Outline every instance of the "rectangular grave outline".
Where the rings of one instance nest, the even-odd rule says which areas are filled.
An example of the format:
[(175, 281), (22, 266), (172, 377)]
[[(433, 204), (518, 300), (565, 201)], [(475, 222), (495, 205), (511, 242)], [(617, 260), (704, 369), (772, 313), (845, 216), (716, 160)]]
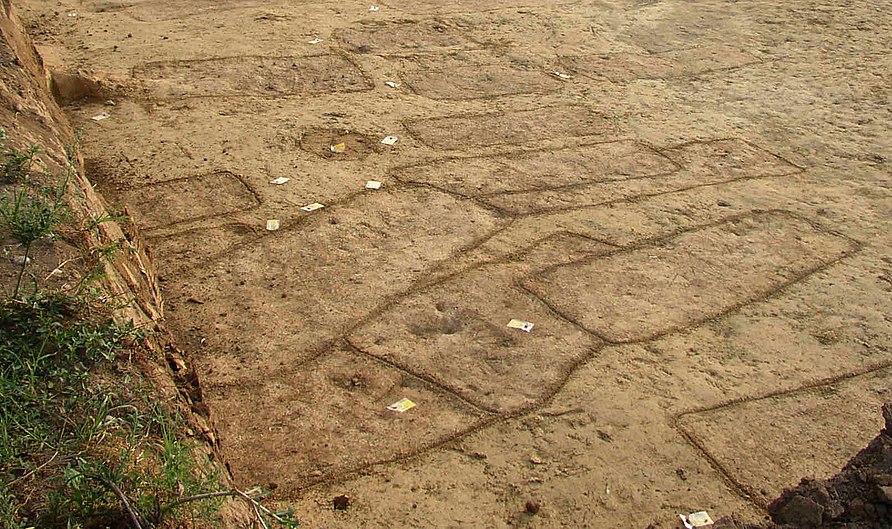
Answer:
[[(515, 115), (553, 109), (567, 109), (578, 108), (588, 111), (592, 114), (602, 118), (609, 124), (612, 133), (619, 133), (619, 127), (605, 114), (593, 111), (585, 105), (578, 103), (559, 103), (530, 109), (496, 112), (468, 112), (423, 118), (413, 118), (405, 119), (401, 122), (404, 128), (416, 139), (422, 144), (434, 150), (447, 151), (453, 151), (457, 149), (439, 147), (424, 140), (413, 127), (419, 123), (433, 122), (451, 119), (471, 119), (492, 116)], [(522, 143), (502, 142), (487, 144), (478, 147), (489, 148), (504, 145), (518, 146), (528, 144), (535, 140), (529, 140)], [(585, 135), (581, 136), (560, 136), (556, 139), (589, 138), (599, 137), (595, 135)], [(607, 143), (625, 141), (621, 139), (599, 141), (598, 143)]]
[(706, 443), (696, 434), (695, 430), (684, 423), (687, 417), (703, 417), (733, 409), (746, 404), (788, 398), (815, 391), (819, 391), (828, 386), (844, 383), (881, 372), (892, 368), (892, 359), (871, 364), (860, 369), (846, 372), (814, 381), (804, 383), (792, 388), (776, 390), (757, 395), (737, 397), (715, 405), (696, 407), (675, 414), (671, 420), (671, 424), (678, 434), (718, 471), (740, 495), (748, 499), (759, 508), (767, 508), (767, 503), (762, 501), (762, 496), (742, 480), (736, 477), (736, 473), (730, 470), (706, 447)]
[[(404, 184), (413, 185), (424, 185), (477, 202), (483, 206), (515, 218), (552, 214), (565, 211), (582, 210), (617, 203), (626, 202), (642, 198), (687, 191), (703, 187), (719, 186), (742, 181), (789, 176), (804, 172), (804, 168), (788, 160), (782, 156), (738, 137), (725, 137), (706, 140), (694, 140), (657, 148), (646, 142), (634, 139), (599, 141), (554, 149), (538, 149), (523, 151), (516, 151), (506, 154), (489, 154), (465, 157), (453, 156), (392, 168), (388, 174)], [(516, 213), (485, 199), (489, 196), (505, 196), (513, 194), (524, 194), (536, 191), (558, 191), (562, 189), (577, 189), (602, 184), (606, 182), (588, 183), (576, 183), (549, 189), (539, 189), (532, 191), (505, 191), (482, 195), (468, 195), (445, 189), (433, 184), (411, 180), (403, 180), (396, 176), (397, 172), (430, 165), (444, 161), (512, 156), (524, 153), (531, 153), (549, 150), (565, 150), (601, 144), (622, 142), (627, 141), (642, 143), (667, 158), (678, 168), (674, 171), (651, 176), (620, 180), (640, 180), (646, 178), (655, 178), (675, 174), (686, 167), (665, 152), (691, 145), (706, 144), (727, 141), (739, 141), (754, 149), (764, 153), (791, 167), (789, 171), (778, 174), (761, 174), (731, 178), (709, 183), (700, 183), (676, 189), (620, 197), (600, 202), (551, 208), (540, 208), (530, 212)]]
[[(199, 17), (240, 10), (257, 9), (268, 5), (260, 0), (256, 0), (251, 2), (241, 2), (235, 5), (218, 8), (210, 12), (204, 11), (192, 11), (167, 17), (159, 17), (161, 18), (149, 17), (150, 18), (136, 16), (133, 11), (136, 8), (142, 7), (142, 4), (131, 4), (114, 7), (110, 9), (98, 10), (91, 10), (88, 12), (97, 14), (110, 13), (120, 13), (138, 22), (149, 23), (159, 23)], [(318, 0), (302, 0), (299, 5), (319, 5), (324, 3)], [(283, 3), (278, 7), (284, 7), (289, 5)]]
[[(350, 50), (342, 37), (344, 31), (352, 29), (364, 29), (378, 25), (380, 29), (411, 24), (455, 19), (454, 15), (459, 13), (449, 13), (442, 16), (432, 15), (425, 15), (417, 19), (399, 19), (375, 21), (360, 21), (360, 27), (343, 27), (335, 29), (332, 33), (331, 40), (338, 44), (338, 48), (347, 53), (365, 55), (365, 53)], [(397, 59), (428, 58), (440, 56), (444, 53), (457, 52), (480, 52), (486, 50), (486, 43), (466, 35), (468, 43), (473, 46), (458, 48), (439, 48), (429, 51), (422, 51), (414, 53), (384, 53), (371, 51), (368, 55)], [(380, 2), (379, 5), (386, 5)]]
[[(555, 239), (578, 238), (609, 247), (616, 247), (612, 243), (567, 230), (561, 230), (534, 240), (528, 245), (496, 261), (466, 268), (438, 279), (432, 283), (411, 288), (383, 305), (380, 310), (375, 311), (345, 330), (341, 338), (330, 341), (319, 354), (300, 364), (300, 368), (320, 361), (337, 347), (336, 343), (341, 340), (352, 353), (393, 368), (429, 386), (431, 391), (440, 393), (477, 413), (479, 419), (466, 430), (422, 446), (417, 450), (407, 454), (346, 469), (318, 479), (309, 481), (294, 490), (305, 490), (319, 484), (339, 481), (374, 467), (408, 460), (451, 443), (462, 437), (510, 418), (519, 416), (539, 408), (546, 403), (566, 385), (568, 379), (582, 366), (610, 344), (602, 342), (588, 354), (566, 369), (566, 374), (549, 387), (545, 397), (529, 404), (519, 410), (508, 413), (492, 412), (467, 399), (461, 394), (422, 373), (417, 373), (385, 358), (369, 353), (351, 342), (348, 337), (358, 329), (370, 323), (404, 298), (430, 290), (449, 280), (482, 267), (512, 260), (519, 260), (539, 246)], [(252, 388), (265, 383), (256, 380), (240, 382), (236, 386)], [(534, 296), (530, 296), (515, 284), (515, 289), (522, 295), (539, 302)], [(574, 326), (572, 321), (565, 320), (562, 315), (555, 313), (556, 318)], [(482, 238), (487, 239), (502, 229)], [(289, 371), (288, 376), (294, 375), (297, 371)], [(552, 310), (547, 306), (543, 305), (548, 312)], [(219, 387), (230, 387), (227, 383)]]
[[(488, 61), (477, 64), (471, 64), (447, 68), (432, 68), (427, 70), (423, 69), (424, 65), (418, 59), (435, 57), (439, 55), (425, 55), (417, 54), (406, 58), (408, 62), (414, 65), (416, 69), (401, 68), (400, 75), (403, 83), (413, 95), (433, 101), (459, 102), (466, 101), (482, 101), (508, 97), (512, 97), (528, 95), (546, 95), (558, 92), (564, 87), (564, 83), (540, 68), (531, 68), (527, 69), (511, 68), (517, 72), (535, 72), (541, 74), (542, 78), (555, 82), (554, 89), (491, 94), (471, 97), (433, 97), (420, 93), (413, 85), (413, 80), (407, 79), (414, 74), (422, 75), (426, 73), (444, 73), (490, 66), (510, 66), (510, 63), (500, 63), (498, 59), (504, 59), (498, 56), (487, 57)], [(486, 48), (479, 50), (466, 50), (470, 54), (487, 54)]]
[[(661, 147), (660, 151), (669, 158), (675, 161), (673, 157), (668, 153), (672, 151), (695, 145), (708, 145), (713, 143), (738, 141), (745, 144), (751, 148), (762, 152), (791, 167), (790, 172), (785, 172), (775, 175), (758, 175), (738, 178), (731, 180), (723, 181), (718, 183), (729, 183), (734, 181), (768, 177), (773, 176), (777, 177), (788, 176), (804, 172), (805, 168), (794, 163), (782, 156), (743, 138), (737, 137), (722, 137), (705, 140), (693, 140)], [(676, 161), (680, 166), (681, 162)]]
[(629, 52), (622, 52), (603, 54), (609, 57), (620, 56), (632, 56), (661, 58), (662, 55), (708, 48), (728, 47), (734, 49), (752, 57), (753, 61), (734, 66), (711, 68), (705, 69), (695, 73), (664, 76), (650, 76), (634, 77), (630, 79), (618, 78), (605, 74), (601, 77), (588, 73), (580, 71), (572, 67), (568, 60), (584, 58), (584, 55), (568, 56), (559, 57), (557, 61), (560, 65), (582, 76), (595, 81), (606, 79), (613, 83), (628, 83), (638, 80), (660, 80), (683, 79), (694, 79), (715, 72), (731, 71), (766, 63), (762, 59), (752, 54), (746, 49), (721, 43), (711, 43), (704, 46), (695, 46), (687, 48), (676, 48), (655, 53), (647, 51), (641, 54), (637, 54)]
[[(263, 202), (259, 193), (240, 175), (228, 170), (217, 170), (163, 181), (134, 187), (127, 190), (122, 196), (126, 197), (150, 188), (158, 188), (163, 186), (182, 182), (207, 176), (223, 174), (230, 176), (243, 185), (246, 190), (253, 196), (254, 204), (249, 206), (220, 213), (215, 213), (193, 217), (184, 220), (172, 222), (149, 228), (141, 228), (148, 238), (155, 237), (151, 233), (191, 223), (219, 217), (221, 218), (238, 213), (252, 211), (262, 206)], [(193, 228), (192, 230), (188, 229), (176, 232), (176, 235), (201, 228)], [(125, 204), (129, 201), (125, 198), (121, 201)]]
[[(321, 483), (338, 482), (372, 468), (408, 460), (453, 442), (465, 436), (502, 420), (503, 416), (479, 407), (450, 390), (424, 377), (393, 364), (386, 360), (358, 349), (345, 340), (342, 345), (335, 344), (339, 340), (334, 340), (323, 348), (323, 352), (300, 364), (298, 368), (276, 376), (275, 380), (286, 380), (308, 370), (316, 372), (324, 372), (324, 362), (337, 353), (362, 358), (373, 364), (378, 364), (382, 370), (393, 370), (412, 379), (425, 390), (440, 397), (446, 402), (451, 403), (454, 410), (467, 415), (469, 424), (465, 429), (442, 434), (426, 443), (421, 443), (414, 449), (401, 452), (394, 452), (387, 457), (347, 466), (339, 470), (317, 477), (305, 476), (297, 486), (285, 486), (273, 493), (271, 497), (279, 498), (308, 489)], [(227, 389), (248, 391), (268, 385), (270, 380), (261, 380), (242, 383), (234, 385), (225, 384), (213, 387), (217, 389)]]
[[(450, 156), (392, 168), (387, 175), (406, 185), (420, 185), (430, 187), (439, 191), (477, 202), (488, 208), (516, 217), (522, 217), (536, 215), (555, 210), (538, 210), (532, 213), (516, 214), (508, 212), (497, 206), (491, 204), (484, 199), (488, 197), (544, 191), (557, 191), (594, 185), (601, 183), (618, 182), (654, 178), (675, 174), (684, 168), (679, 163), (667, 156), (660, 150), (646, 142), (634, 139), (597, 141), (557, 148), (546, 148), (526, 150), (519, 150), (508, 153), (487, 154), (472, 156)], [(640, 145), (668, 161), (675, 168), (668, 172), (631, 178), (606, 180), (598, 182), (585, 182), (523, 190), (502, 191), (484, 194), (470, 195), (447, 189), (435, 184), (418, 180), (404, 179), (398, 175), (416, 168), (434, 166), (442, 162), (471, 160), (495, 158), (511, 159), (520, 158), (526, 155), (548, 152), (571, 151), (593, 146), (613, 144), (627, 143)], [(579, 207), (561, 208), (559, 210), (574, 209)], [(601, 204), (580, 206), (586, 208)], [(630, 200), (628, 197), (620, 200)]]
[[(456, 250), (456, 255), (471, 251), (503, 231), (512, 224), (513, 219), (505, 218), (499, 211), (471, 199), (447, 192), (428, 186), (435, 192), (450, 196), (459, 201), (467, 201), (494, 215), (498, 225), (493, 230), (470, 241)], [(210, 265), (235, 252), (253, 245), (260, 245), (264, 239), (273, 236), (273, 232), (264, 230), (258, 232), (255, 237), (235, 244), (220, 252), (210, 255), (202, 260), (203, 265)], [(323, 216), (333, 214), (339, 207), (348, 205), (369, 196), (368, 190), (364, 188), (353, 192), (333, 202), (329, 202), (324, 209), (319, 211)], [(320, 222), (319, 217), (312, 215), (299, 215), (294, 221), (287, 224), (283, 224), (278, 233), (300, 231), (305, 225), (315, 222)], [(373, 194), (379, 194), (409, 192), (420, 186), (408, 186), (400, 184), (387, 186)], [(454, 255), (434, 262), (428, 272), (435, 275)], [(164, 236), (163, 228), (159, 227), (152, 230), (144, 230), (148, 238)], [(182, 268), (179, 273), (181, 281), (193, 281), (197, 276), (184, 273)], [(201, 226), (180, 231), (173, 231), (171, 235), (175, 236), (190, 231), (202, 230)], [(360, 326), (366, 320), (360, 320), (350, 327)], [(371, 314), (377, 314), (377, 307)], [(610, 245), (611, 243), (600, 241), (596, 241)], [(394, 300), (403, 294), (397, 294)], [(224, 217), (228, 214), (219, 217)]]
[[(454, 386), (437, 374), (419, 370), (414, 367), (403, 364), (399, 359), (386, 357), (370, 352), (356, 335), (360, 330), (369, 326), (389, 313), (403, 301), (413, 297), (433, 293), (443, 284), (457, 280), (462, 276), (511, 262), (521, 262), (538, 248), (554, 240), (569, 239), (579, 239), (614, 249), (616, 245), (567, 230), (560, 230), (535, 240), (523, 247), (494, 261), (468, 267), (438, 279), (432, 283), (409, 289), (397, 298), (388, 303), (383, 309), (356, 323), (343, 334), (343, 340), (357, 352), (412, 375), (480, 410), (498, 417), (513, 417), (539, 408), (560, 392), (570, 377), (584, 364), (596, 356), (612, 343), (592, 333), (575, 321), (556, 311), (548, 304), (522, 286), (520, 279), (509, 282), (509, 286), (515, 294), (530, 301), (532, 305), (537, 305), (556, 320), (575, 328), (591, 339), (590, 347), (586, 351), (559, 369), (553, 382), (544, 385), (542, 395), (512, 409), (504, 410), (482, 402), (471, 392)], [(478, 309), (468, 308), (478, 320), (485, 323), (489, 321)], [(608, 250), (594, 254), (590, 258), (600, 258), (612, 254), (614, 250)], [(533, 267), (530, 273), (535, 274), (552, 267)], [(494, 327), (501, 327), (495, 324), (489, 324)]]
[[(519, 279), (517, 283), (521, 288), (537, 298), (557, 314), (610, 345), (624, 345), (650, 342), (665, 336), (694, 329), (708, 322), (718, 320), (747, 306), (772, 298), (794, 285), (810, 277), (859, 252), (864, 244), (844, 234), (824, 227), (812, 220), (792, 212), (780, 209), (767, 210), (756, 210), (728, 217), (688, 229), (680, 230), (654, 239), (650, 239), (600, 255), (588, 257), (569, 263), (551, 266)], [(796, 274), (764, 294), (744, 298), (709, 316), (680, 325), (676, 325), (640, 338), (628, 340), (613, 340), (586, 326), (571, 316), (563, 312), (535, 290), (535, 276), (547, 274), (559, 268), (581, 266), (616, 255), (638, 251), (647, 248), (656, 248), (685, 235), (702, 231), (744, 219), (768, 216), (775, 215), (805, 223), (821, 234), (834, 236), (845, 241), (849, 247), (838, 256), (833, 258), (820, 260), (817, 264)]]
[[(157, 246), (153, 241), (158, 240), (185, 239), (189, 237), (193, 234), (199, 233), (209, 230), (236, 226), (244, 228), (250, 231), (252, 235), (246, 239), (249, 243), (265, 235), (249, 224), (233, 220), (230, 220), (214, 226), (204, 227), (193, 227), (166, 233), (162, 232), (168, 227), (160, 227), (149, 230), (145, 230), (147, 242), (152, 249), (156, 254), (157, 261)], [(238, 241), (223, 250), (199, 260), (198, 262), (202, 264), (215, 255), (228, 252), (234, 247), (240, 244), (246, 244), (246, 241)], [(173, 274), (180, 274), (184, 269), (185, 265), (180, 265), (170, 269)], [(220, 216), (220, 218), (224, 218), (232, 213), (227, 213)], [(174, 224), (174, 228), (180, 224)], [(190, 220), (185, 222), (194, 222)]]
[[(779, 161), (783, 164), (789, 166), (790, 170), (775, 174), (760, 174), (729, 178), (713, 182), (694, 184), (683, 188), (639, 194), (626, 197), (620, 197), (601, 202), (569, 206), (537, 209), (532, 212), (515, 213), (485, 199), (491, 196), (502, 196), (526, 194), (533, 191), (506, 191), (480, 196), (479, 200), (484, 204), (506, 214), (520, 217), (553, 214), (558, 212), (580, 210), (617, 203), (626, 202), (642, 198), (687, 191), (703, 187), (720, 186), (737, 182), (767, 178), (777, 178), (795, 175), (804, 172), (804, 168), (775, 153), (742, 138), (734, 137), (725, 137), (706, 140), (693, 140), (660, 148), (652, 147), (668, 158), (683, 170), (688, 168), (669, 154), (671, 151), (691, 145), (706, 145), (714, 143), (730, 141), (738, 141)], [(543, 191), (557, 191), (561, 189), (577, 189), (617, 181), (606, 181), (595, 183), (570, 184), (561, 188), (547, 189)], [(645, 177), (631, 178), (618, 181), (629, 181), (666, 176), (677, 173), (677, 171)]]
[(338, 57), (353, 66), (363, 80), (366, 87), (347, 91), (342, 89), (316, 93), (307, 93), (293, 92), (283, 93), (279, 92), (270, 94), (255, 92), (241, 92), (237, 94), (203, 94), (161, 97), (152, 95), (142, 96), (143, 99), (158, 101), (222, 98), (244, 98), (257, 97), (274, 99), (278, 98), (319, 97), (329, 94), (352, 93), (360, 93), (372, 91), (375, 87), (368, 74), (346, 53), (333, 50), (331, 52), (306, 55), (278, 56), (254, 55), (214, 57), (195, 59), (182, 59), (151, 61), (133, 66), (130, 70), (131, 79), (139, 82), (156, 81), (160, 79), (142, 76), (148, 68), (158, 66), (169, 66), (180, 67), (191, 64), (213, 62), (227, 63), (248, 59), (269, 59), (280, 60), (289, 59), (300, 60), (324, 57)]
[[(441, 12), (433, 11), (412, 11), (401, 6), (395, 8), (406, 13), (415, 16), (448, 15), (452, 16), (457, 15), (471, 13), (475, 14), (480, 13), (488, 13), (500, 11), (515, 10), (522, 10), (543, 9), (543, 4), (535, 4), (531, 5), (524, 5), (473, 10), (465, 9), (459, 9)], [(578, 0), (556, 0), (554, 7), (572, 6), (579, 4)], [(378, 2), (378, 5), (384, 6), (390, 8), (394, 8), (388, 0), (383, 2)]]

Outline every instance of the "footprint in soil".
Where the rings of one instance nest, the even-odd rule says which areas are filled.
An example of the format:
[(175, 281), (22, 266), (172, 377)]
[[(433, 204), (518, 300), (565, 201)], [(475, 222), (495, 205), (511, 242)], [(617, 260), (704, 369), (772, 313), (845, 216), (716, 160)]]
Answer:
[(435, 320), (414, 324), (409, 326), (409, 330), (413, 335), (421, 337), (428, 336), (432, 336), (440, 334), (451, 335), (458, 333), (463, 327), (462, 321), (456, 316), (438, 316)]

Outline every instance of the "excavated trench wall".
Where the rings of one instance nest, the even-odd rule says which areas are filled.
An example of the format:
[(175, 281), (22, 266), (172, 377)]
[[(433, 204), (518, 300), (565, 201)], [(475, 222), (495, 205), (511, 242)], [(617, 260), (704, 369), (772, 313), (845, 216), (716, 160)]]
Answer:
[[(109, 218), (110, 214), (102, 198), (94, 189), (84, 169), (83, 160), (78, 153), (76, 174), (72, 175), (68, 197), (71, 225), (64, 227), (67, 241), (54, 243), (59, 255), (69, 255), (74, 251), (84, 258), (75, 260), (86, 264), (99, 253), (98, 248), (118, 247), (112, 258), (94, 262), (104, 267), (100, 288), (105, 299), (118, 301), (114, 316), (121, 321), (131, 321), (141, 328), (153, 331), (145, 344), (147, 354), (132, 355), (140, 368), (167, 402), (177, 402), (187, 420), (187, 433), (201, 440), (203, 456), (226, 472), (218, 451), (218, 439), (202, 397), (198, 376), (174, 345), (163, 325), (163, 305), (153, 266), (145, 244), (135, 226), (129, 222), (112, 220), (99, 223), (91, 230), (82, 229), (93, 219)], [(54, 82), (9, 0), (0, 0), (0, 126), (7, 132), (9, 146), (20, 148), (38, 144), (42, 149), (41, 162), (51, 174), (58, 174), (65, 169), (68, 157), (66, 149), (77, 144), (75, 133), (53, 95)], [(238, 508), (230, 505), (230, 525), (234, 525), (239, 516)]]

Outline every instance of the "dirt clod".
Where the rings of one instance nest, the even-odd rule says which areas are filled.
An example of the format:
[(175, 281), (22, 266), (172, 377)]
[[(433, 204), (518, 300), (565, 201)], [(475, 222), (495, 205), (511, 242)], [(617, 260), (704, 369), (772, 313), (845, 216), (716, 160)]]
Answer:
[(777, 509), (776, 520), (781, 523), (797, 523), (799, 527), (808, 528), (816, 528), (822, 524), (824, 512), (824, 508), (819, 504), (808, 497), (796, 495), (794, 496), (782, 506)]
[(343, 511), (348, 509), (350, 502), (350, 498), (346, 495), (340, 495), (333, 498), (333, 507), (335, 510), (339, 510)]

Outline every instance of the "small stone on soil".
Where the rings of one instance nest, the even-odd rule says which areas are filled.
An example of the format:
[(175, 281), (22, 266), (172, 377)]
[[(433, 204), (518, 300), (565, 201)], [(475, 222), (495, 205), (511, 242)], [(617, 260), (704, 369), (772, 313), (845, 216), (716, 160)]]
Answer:
[(529, 514), (533, 515), (538, 514), (540, 510), (540, 506), (538, 502), (531, 500), (526, 502), (525, 511)]

